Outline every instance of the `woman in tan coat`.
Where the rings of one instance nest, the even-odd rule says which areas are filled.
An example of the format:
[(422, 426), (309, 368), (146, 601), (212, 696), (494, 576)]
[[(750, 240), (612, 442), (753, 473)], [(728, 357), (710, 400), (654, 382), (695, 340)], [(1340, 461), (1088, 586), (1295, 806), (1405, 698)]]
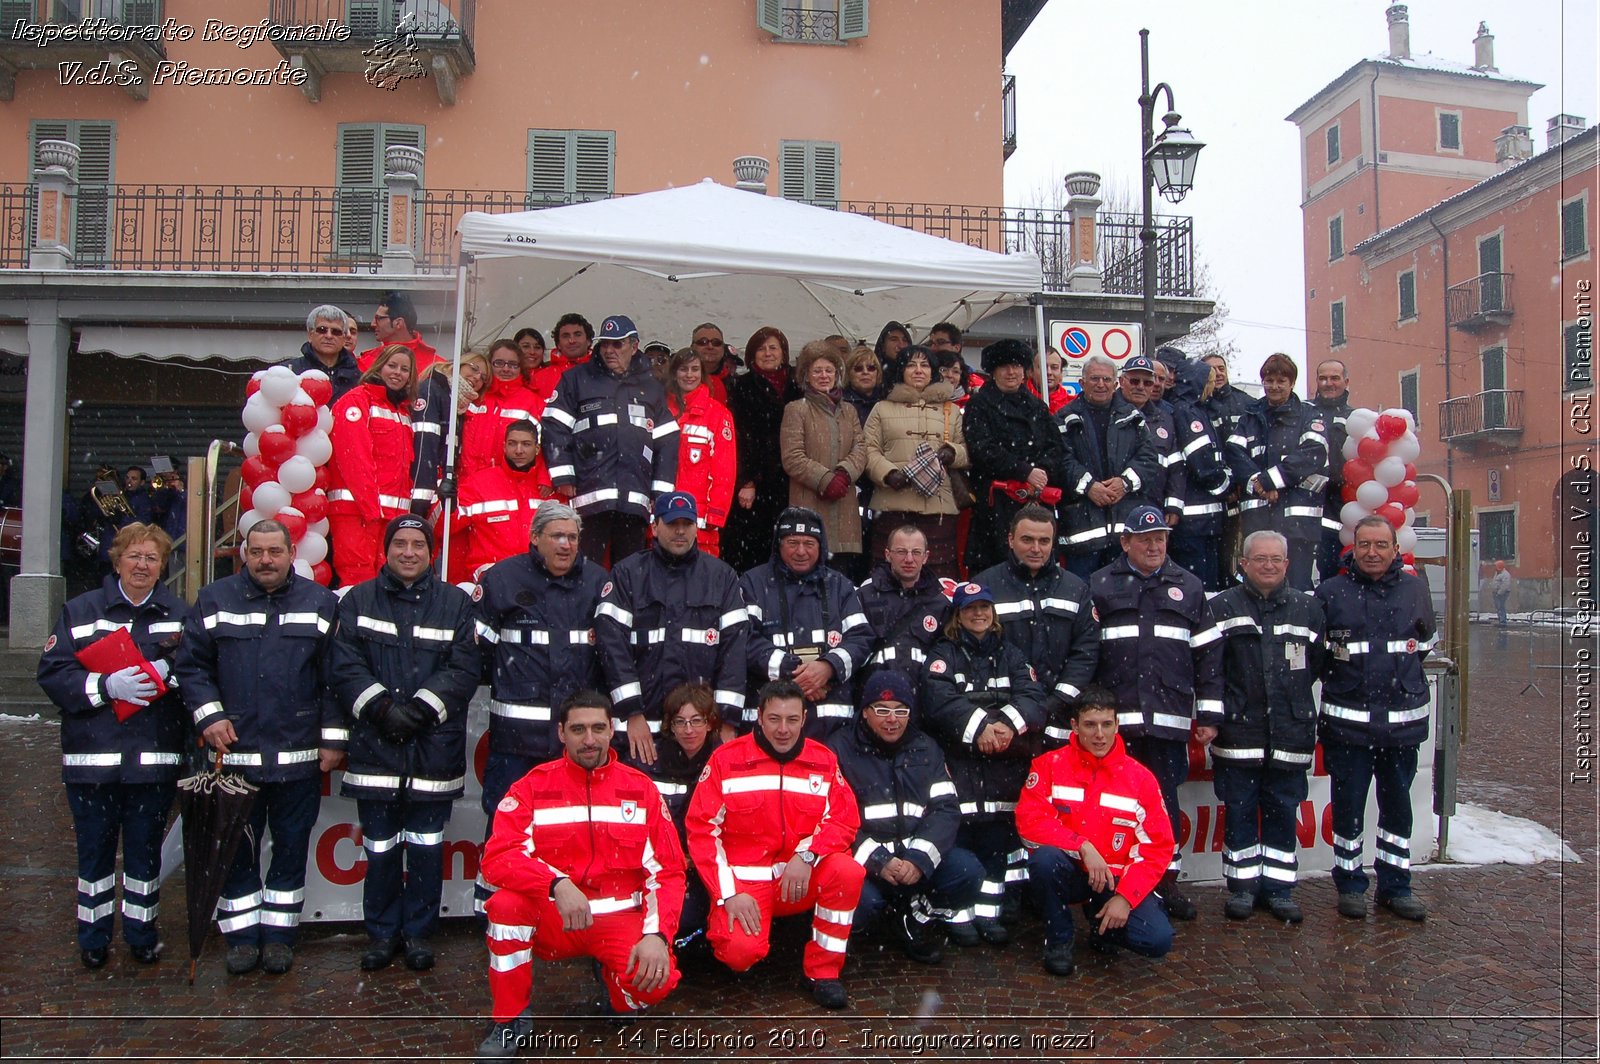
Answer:
[(924, 532), (928, 541), (928, 568), (940, 578), (959, 579), (957, 532), (959, 509), (949, 472), (969, 466), (960, 408), (951, 401), (954, 389), (947, 383), (936, 380), (933, 354), (921, 345), (905, 348), (890, 368), (890, 392), (873, 409), (864, 428), (868, 475), (876, 486), (873, 497), (876, 515), (869, 557), (880, 558), (894, 529), (910, 523)]
[(813, 341), (802, 349), (795, 377), (803, 389), (803, 397), (786, 405), (780, 431), (780, 450), (783, 469), (789, 476), (789, 505), (812, 508), (823, 517), (832, 554), (830, 565), (852, 577), (862, 561), (862, 530), (855, 481), (865, 469), (866, 452), (856, 411), (843, 397), (841, 386), (843, 362), (835, 346), (825, 341)]

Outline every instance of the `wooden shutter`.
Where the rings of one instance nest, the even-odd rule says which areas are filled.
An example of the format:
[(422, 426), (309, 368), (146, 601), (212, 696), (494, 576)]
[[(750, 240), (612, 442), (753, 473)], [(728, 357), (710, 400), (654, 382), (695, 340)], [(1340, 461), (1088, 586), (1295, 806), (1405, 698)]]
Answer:
[(38, 163), (38, 143), (43, 140), (66, 140), (79, 145), (80, 155), (76, 174), (78, 183), (71, 228), (75, 264), (82, 266), (103, 265), (107, 258), (110, 227), (111, 195), (114, 170), (115, 126), (109, 121), (37, 120), (32, 123), (29, 162), (30, 172)]
[(775, 36), (781, 36), (782, 30), (782, 0), (756, 0), (756, 20), (759, 29)]
[(781, 197), (836, 209), (838, 204), (840, 184), (840, 148), (838, 142), (810, 141), (781, 141), (779, 148), (779, 185)]
[(34, 6), (32, 0), (0, 0), (0, 23), (7, 27), (14, 26), (18, 21), (33, 22)]
[(1581, 197), (1561, 205), (1561, 242), (1563, 258), (1571, 258), (1582, 254), (1588, 250), (1585, 229), (1586, 203)]
[(346, 0), (346, 10), (347, 24), (352, 38), (364, 40), (378, 36), (380, 30), (385, 28), (385, 20), (392, 27), (393, 19), (384, 20), (384, 0)]
[(868, 35), (868, 0), (839, 0), (839, 40), (862, 39)]
[(531, 202), (538, 204), (563, 203), (567, 201), (568, 187), (567, 180), (571, 139), (565, 130), (530, 130), (528, 136), (527, 186)]
[(161, 24), (161, 0), (123, 0), (121, 12), (122, 24), (129, 26), (151, 26)]
[(784, 141), (780, 143), (779, 160), (779, 183), (781, 196), (786, 199), (804, 201), (808, 198), (807, 167), (807, 142), (799, 141)]
[(814, 205), (837, 208), (839, 199), (839, 144), (832, 142), (812, 142), (809, 146), (811, 155), (809, 173), (811, 185), (809, 199)]
[(338, 128), (336, 172), (337, 195), (336, 230), (336, 252), (339, 256), (370, 255), (378, 251), (377, 186), (380, 180), (379, 142), (381, 127), (376, 124), (342, 125)]
[(613, 194), (615, 131), (578, 131), (572, 131), (573, 149), (568, 156), (572, 160), (570, 190), (574, 199), (580, 201), (609, 198)]

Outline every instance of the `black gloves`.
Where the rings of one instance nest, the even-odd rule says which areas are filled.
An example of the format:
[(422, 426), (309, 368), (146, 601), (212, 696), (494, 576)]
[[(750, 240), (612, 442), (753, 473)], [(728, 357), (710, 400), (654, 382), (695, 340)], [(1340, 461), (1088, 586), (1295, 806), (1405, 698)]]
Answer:
[(887, 487), (896, 490), (903, 490), (909, 486), (910, 480), (906, 473), (900, 469), (893, 469), (884, 475), (884, 482)]

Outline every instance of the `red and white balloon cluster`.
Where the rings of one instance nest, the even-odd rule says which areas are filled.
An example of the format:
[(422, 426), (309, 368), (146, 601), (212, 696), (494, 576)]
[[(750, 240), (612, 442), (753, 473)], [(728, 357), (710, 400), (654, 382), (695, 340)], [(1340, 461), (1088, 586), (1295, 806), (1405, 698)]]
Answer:
[(332, 385), (327, 375), (315, 369), (298, 375), (280, 364), (253, 374), (241, 418), (246, 429), (238, 528), (241, 539), (257, 521), (272, 517), (286, 526), (296, 547), (295, 572), (326, 587), (330, 581), (327, 506), (328, 474), (325, 467), (333, 452), (330, 438)]
[(1363, 408), (1352, 410), (1347, 419), (1347, 439), (1344, 446), (1341, 542), (1346, 546), (1353, 544), (1355, 523), (1372, 514), (1384, 518), (1395, 530), (1399, 550), (1407, 565), (1413, 565), (1417, 537), (1414, 530), (1414, 508), (1419, 498), (1415, 462), (1421, 451), (1412, 414), (1403, 408), (1378, 411)]

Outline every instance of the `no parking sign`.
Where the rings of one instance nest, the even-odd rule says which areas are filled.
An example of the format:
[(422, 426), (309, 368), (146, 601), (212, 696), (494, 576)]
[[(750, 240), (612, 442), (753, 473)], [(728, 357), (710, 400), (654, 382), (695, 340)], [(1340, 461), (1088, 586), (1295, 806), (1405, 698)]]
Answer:
[(1122, 322), (1082, 322), (1054, 321), (1049, 324), (1050, 343), (1065, 357), (1064, 379), (1077, 380), (1081, 375), (1082, 361), (1092, 354), (1099, 354), (1119, 363), (1127, 358), (1142, 352), (1142, 326), (1136, 323)]

